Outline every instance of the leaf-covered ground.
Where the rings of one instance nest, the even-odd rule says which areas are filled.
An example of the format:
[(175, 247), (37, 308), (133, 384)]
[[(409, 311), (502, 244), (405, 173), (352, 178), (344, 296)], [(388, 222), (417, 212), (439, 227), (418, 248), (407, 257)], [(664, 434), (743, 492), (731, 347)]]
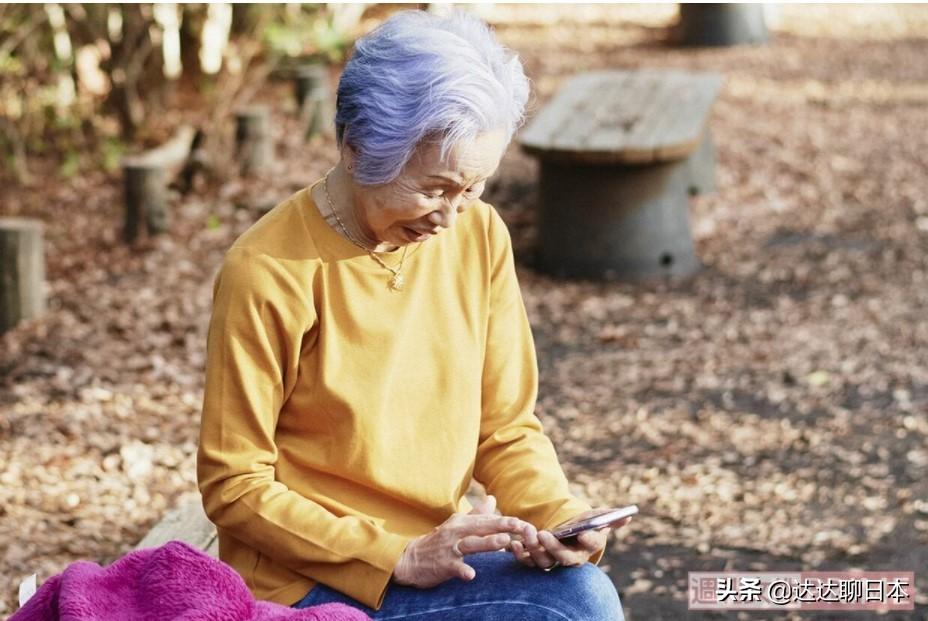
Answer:
[[(686, 573), (702, 569), (787, 570), (901, 569), (923, 573), (928, 564), (928, 58), (928, 10), (921, 7), (782, 7), (767, 46), (681, 51), (664, 43), (674, 7), (499, 7), (488, 13), (502, 39), (521, 53), (542, 105), (566, 75), (593, 68), (673, 67), (721, 72), (726, 82), (710, 121), (718, 151), (717, 193), (694, 199), (690, 216), (703, 271), (686, 281), (632, 285), (561, 281), (532, 270), (536, 168), (513, 144), (488, 197), (511, 226), (542, 373), (538, 410), (579, 493), (602, 505), (639, 504), (641, 515), (614, 537), (604, 563), (619, 588), (629, 621), (686, 618)], [(0, 615), (13, 612), (18, 581), (36, 571), (41, 582), (79, 558), (107, 563), (128, 551), (181, 495), (195, 491), (194, 459), (212, 278), (229, 243), (255, 220), (258, 210), (317, 179), (335, 160), (331, 142), (300, 143), (288, 84), (275, 84), (260, 97), (275, 106), (278, 169), (260, 179), (230, 179), (175, 202), (172, 234), (129, 250), (118, 241), (122, 199), (119, 177), (100, 172), (30, 187), (0, 187), (0, 214), (37, 216), (45, 221), (50, 313), (0, 336)], [(886, 619), (928, 619), (928, 599), (922, 586), (916, 611)], [(719, 614), (691, 613), (694, 618), (739, 618)], [(792, 618), (771, 613), (740, 618)]]

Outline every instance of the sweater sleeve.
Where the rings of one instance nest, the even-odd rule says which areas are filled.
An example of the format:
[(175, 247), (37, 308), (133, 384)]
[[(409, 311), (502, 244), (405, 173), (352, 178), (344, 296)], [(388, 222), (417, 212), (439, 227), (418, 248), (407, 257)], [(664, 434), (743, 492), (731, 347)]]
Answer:
[(306, 299), (308, 287), (300, 286), (270, 257), (242, 248), (231, 249), (213, 285), (213, 308), (208, 332), (205, 388), (197, 463), (199, 486), (207, 515), (219, 527), (256, 550), (299, 573), (338, 590), (373, 608), (380, 607), (392, 570), (410, 539), (384, 530), (370, 520), (354, 515), (336, 515), (275, 479), (275, 464), (279, 453), (274, 439), (279, 412), (295, 379), (302, 339), (315, 323), (312, 299)]
[[(538, 387), (537, 361), (533, 338), (516, 274), (510, 237), (505, 224), (491, 206), (488, 234), (491, 256), (489, 316), (482, 384), (482, 418), (474, 477), (496, 496), (501, 513), (526, 519), (540, 529), (549, 529), (590, 509), (589, 505), (572, 495), (552, 443), (544, 433), (540, 421), (534, 413)], [(600, 550), (591, 560), (598, 563), (602, 555)]]

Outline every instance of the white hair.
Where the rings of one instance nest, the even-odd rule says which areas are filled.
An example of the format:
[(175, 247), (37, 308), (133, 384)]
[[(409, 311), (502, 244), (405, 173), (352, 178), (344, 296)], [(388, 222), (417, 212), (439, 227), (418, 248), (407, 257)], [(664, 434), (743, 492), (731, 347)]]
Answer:
[(441, 144), (441, 158), (445, 158), (453, 145), (472, 140), (481, 132), (503, 130), (509, 140), (522, 122), (530, 86), (517, 55), (500, 44), (488, 26), (478, 18), (459, 10), (443, 17), (417, 10), (397, 12), (372, 32), (359, 40), (340, 80), (337, 94), (336, 135), (339, 146), (346, 142), (356, 153), (354, 178), (360, 184), (373, 185), (391, 182), (398, 176), (421, 141), (434, 139)]

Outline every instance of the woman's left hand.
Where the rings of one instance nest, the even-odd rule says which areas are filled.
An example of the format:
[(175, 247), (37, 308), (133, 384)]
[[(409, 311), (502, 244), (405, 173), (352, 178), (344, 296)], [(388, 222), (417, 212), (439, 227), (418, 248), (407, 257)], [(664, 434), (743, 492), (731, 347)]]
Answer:
[[(523, 565), (545, 569), (561, 566), (580, 566), (587, 562), (592, 555), (604, 547), (612, 527), (607, 527), (602, 529), (585, 531), (576, 537), (576, 545), (566, 545), (553, 536), (550, 531), (538, 531), (538, 546), (531, 546), (526, 542), (513, 541), (509, 546), (515, 558)], [(628, 517), (617, 524), (615, 528), (626, 525), (632, 518)], [(583, 517), (594, 512), (591, 511), (576, 517)]]

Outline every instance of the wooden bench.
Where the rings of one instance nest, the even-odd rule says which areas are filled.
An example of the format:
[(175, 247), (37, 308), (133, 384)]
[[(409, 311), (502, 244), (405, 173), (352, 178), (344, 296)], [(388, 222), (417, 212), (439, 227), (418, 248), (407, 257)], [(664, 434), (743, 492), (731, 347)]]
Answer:
[(540, 270), (559, 276), (605, 279), (617, 278), (633, 280), (658, 276), (686, 276), (698, 270), (688, 219), (688, 196), (714, 190), (714, 150), (708, 127), (708, 114), (722, 84), (720, 75), (677, 71), (644, 70), (638, 71), (606, 71), (581, 74), (569, 80), (519, 137), (523, 151), (540, 159), (537, 264)]
[(194, 495), (182, 501), (159, 522), (152, 529), (136, 546), (136, 549), (158, 547), (172, 540), (180, 540), (208, 553), (212, 556), (218, 558), (218, 541), (215, 527), (208, 519), (203, 509), (199, 495)]

